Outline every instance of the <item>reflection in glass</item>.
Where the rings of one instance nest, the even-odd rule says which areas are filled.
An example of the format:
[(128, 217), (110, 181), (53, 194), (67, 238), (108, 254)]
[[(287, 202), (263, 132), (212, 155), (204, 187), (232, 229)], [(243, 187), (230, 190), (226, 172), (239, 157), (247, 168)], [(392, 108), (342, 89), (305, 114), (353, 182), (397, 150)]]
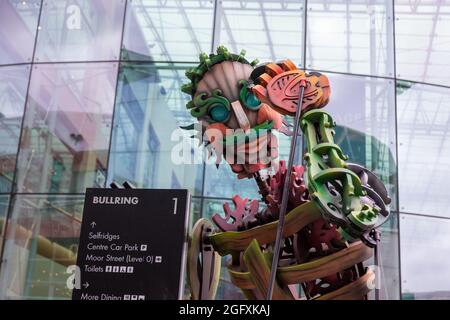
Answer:
[(9, 200), (10, 197), (7, 195), (0, 195), (0, 248), (2, 248), (3, 240), (4, 233), (6, 225), (5, 223), (8, 210)]
[(104, 185), (112, 117), (114, 94), (117, 71), (117, 65), (108, 63), (90, 64), (67, 64), (35, 65), (32, 71), (31, 82), (18, 160), (16, 187), (17, 192), (64, 193), (84, 193), (86, 187), (100, 187)]
[(402, 212), (406, 212), (450, 217), (450, 200), (448, 188), (450, 169), (449, 165), (450, 161), (450, 89), (410, 83), (402, 81), (397, 83), (399, 158), (400, 208)]
[[(108, 172), (108, 183), (115, 181), (119, 183), (129, 181), (138, 187), (151, 188), (189, 188), (193, 194), (200, 194), (202, 166), (191, 163), (179, 163), (172, 156), (172, 150), (183, 141), (171, 139), (173, 134), (176, 130), (182, 131), (179, 126), (194, 122), (186, 107), (186, 96), (181, 92), (180, 87), (184, 80), (183, 74), (184, 68), (176, 69), (168, 66), (159, 68), (152, 64), (126, 64), (122, 65), (120, 72), (111, 148), (110, 161)], [(192, 139), (187, 138), (183, 143), (191, 143), (190, 150), (197, 147)]]
[(391, 80), (332, 74), (327, 74), (330, 80), (332, 91), (330, 101), (325, 110), (331, 114), (337, 125), (335, 139), (336, 143), (340, 145), (344, 152), (349, 155), (349, 162), (354, 162), (364, 166), (375, 173), (387, 186), (392, 198), (396, 195), (396, 168), (395, 159), (396, 155), (395, 124), (395, 91), (394, 82)]
[(450, 243), (448, 239), (450, 232), (450, 220), (424, 217), (405, 214), (401, 214), (400, 224), (401, 230), (402, 292), (403, 290), (403, 299), (450, 299), (450, 278), (448, 274), (450, 267), (450, 256), (446, 253), (450, 252)]
[(189, 218), (189, 231), (191, 231), (194, 225), (201, 217), (201, 205), (202, 200), (201, 198), (193, 197), (191, 199), (191, 204), (190, 210), (191, 210)]
[(41, 1), (37, 0), (20, 1), (14, 0), (2, 0), (0, 3), (0, 64), (7, 64), (31, 62), (34, 46)]
[(169, 0), (164, 1), (144, 0), (132, 0), (128, 3), (124, 34), (124, 39), (122, 57), (128, 60), (174, 61), (191, 62), (198, 61), (198, 55), (202, 52), (210, 52), (211, 48), (213, 21), (213, 1), (207, 1), (185, 0), (181, 1)]
[(222, 257), (221, 270), (220, 278), (218, 288), (217, 287), (216, 299), (221, 300), (246, 300), (245, 296), (239, 288), (232, 283), (226, 266), (231, 263), (231, 256)]
[(258, 193), (258, 188), (256, 182), (252, 179), (238, 179), (236, 174), (232, 172), (230, 165), (223, 160), (217, 169), (216, 164), (206, 164), (205, 171), (205, 175), (204, 179), (205, 181), (204, 196), (211, 197), (219, 197), (230, 198), (237, 194), (243, 198), (247, 197), (258, 200), (262, 197)]
[(304, 37), (303, 24), (304, 1), (277, 1), (273, 0), (265, 1), (248, 1), (226, 0), (217, 2), (220, 7), (217, 24), (221, 27), (219, 37), (216, 41), (216, 44), (222, 44), (228, 47), (230, 51), (238, 53), (244, 48), (248, 54), (246, 57), (251, 60), (256, 58), (262, 61), (275, 61), (288, 58), (295, 62), (297, 65), (301, 66), (303, 59), (303, 41)]
[(11, 218), (7, 227), (5, 239), (5, 249), (3, 258), (9, 262), (1, 268), (0, 281), (2, 285), (0, 289), (0, 299), (71, 299), (71, 291), (66, 287), (67, 275), (66, 270), (68, 266), (76, 263), (76, 255), (79, 237), (84, 196), (29, 196), (21, 195), (14, 198), (11, 209)]
[(23, 114), (25, 99), (30, 67), (25, 66), (18, 66), (0, 67), (0, 193), (7, 193), (11, 191), (12, 182), (16, 163), (17, 151)]
[(35, 61), (44, 62), (78, 61), (101, 60), (118, 60), (120, 50), (121, 32), (124, 17), (125, 1), (121, 0), (114, 1), (106, 0), (81, 0), (76, 2), (69, 0), (44, 0), (38, 37)]
[(223, 204), (228, 203), (232, 208), (233, 206), (232, 200), (207, 198), (203, 202), (203, 206), (202, 217), (207, 219), (211, 221), (212, 217), (216, 214), (220, 214), (220, 215), (224, 216), (224, 213)]
[(450, 37), (450, 21), (448, 18), (448, 14), (450, 7), (450, 1), (414, 1), (398, 0), (393, 2), (395, 3), (395, 10), (396, 68), (398, 78), (417, 81), (450, 86), (450, 67), (449, 63)]
[(368, 2), (356, 1), (338, 1), (332, 2), (324, 0), (308, 0), (307, 35), (307, 56), (306, 63), (308, 68), (314, 69), (382, 76), (393, 76), (394, 68), (392, 0), (376, 0)]

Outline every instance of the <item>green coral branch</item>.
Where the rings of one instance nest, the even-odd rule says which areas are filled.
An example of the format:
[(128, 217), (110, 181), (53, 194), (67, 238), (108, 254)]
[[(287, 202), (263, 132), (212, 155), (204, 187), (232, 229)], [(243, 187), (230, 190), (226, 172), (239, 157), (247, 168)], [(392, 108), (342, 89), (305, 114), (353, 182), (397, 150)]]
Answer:
[[(312, 110), (302, 115), (301, 126), (307, 141), (307, 152), (304, 157), (307, 164), (307, 184), (311, 197), (321, 209), (325, 216), (342, 227), (345, 232), (355, 237), (360, 236), (375, 225), (378, 219), (379, 209), (362, 203), (361, 198), (366, 195), (362, 187), (360, 178), (352, 171), (347, 168), (346, 161), (349, 157), (344, 155), (340, 147), (334, 143), (334, 131), (335, 123), (330, 114), (322, 110)], [(330, 194), (329, 185), (339, 185), (339, 195)]]

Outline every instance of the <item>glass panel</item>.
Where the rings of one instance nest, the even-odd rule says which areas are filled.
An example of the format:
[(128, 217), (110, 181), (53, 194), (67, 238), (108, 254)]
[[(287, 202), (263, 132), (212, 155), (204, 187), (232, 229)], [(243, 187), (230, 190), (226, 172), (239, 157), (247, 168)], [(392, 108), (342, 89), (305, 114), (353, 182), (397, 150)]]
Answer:
[(0, 64), (7, 64), (31, 62), (33, 53), (34, 46), (41, 1), (37, 0), (20, 1), (14, 0), (2, 0), (0, 3)]
[(150, 188), (189, 188), (192, 194), (201, 194), (202, 165), (200, 161), (196, 164), (192, 162), (183, 162), (174, 158), (174, 151), (177, 146), (181, 146), (185, 143), (189, 144), (186, 149), (189, 154), (198, 148), (193, 139), (188, 138), (181, 140), (172, 138), (176, 132), (184, 132), (179, 127), (196, 121), (190, 114), (186, 108), (187, 96), (181, 92), (180, 87), (185, 80), (183, 73), (185, 66), (178, 69), (173, 67), (126, 63), (122, 65), (120, 72), (110, 158), (110, 164), (108, 172), (108, 183), (115, 181), (121, 183), (126, 180), (139, 187)]
[[(391, 196), (396, 197), (396, 183), (395, 179), (396, 167), (395, 160), (396, 156), (395, 123), (395, 92), (394, 81), (390, 80), (365, 77), (341, 75), (328, 73), (327, 75), (330, 81), (332, 93), (329, 104), (324, 109), (332, 115), (337, 124), (335, 139), (336, 143), (340, 145), (344, 152), (349, 155), (349, 161), (363, 165), (378, 175), (388, 185)], [(393, 203), (397, 202), (394, 197)]]
[(128, 60), (176, 61), (189, 62), (197, 62), (200, 52), (210, 52), (211, 48), (213, 20), (213, 1), (207, 1), (185, 0), (181, 1), (169, 0), (164, 1), (146, 0), (129, 0), (126, 17), (122, 58)]
[(395, 126), (395, 92), (394, 81), (383, 79), (332, 74), (327, 74), (330, 80), (332, 93), (329, 104), (325, 108), (333, 117), (337, 124), (335, 140), (340, 146), (345, 154), (349, 155), (349, 162), (361, 164), (376, 174), (385, 184), (392, 200), (391, 205), (392, 216), (382, 227), (382, 241), (380, 247), (381, 255), (380, 259), (382, 288), (380, 293), (382, 299), (399, 299), (399, 280), (398, 223), (397, 210), (396, 149)]
[(303, 41), (304, 37), (303, 24), (304, 1), (293, 0), (285, 1), (265, 0), (251, 1), (226, 0), (217, 2), (221, 6), (216, 24), (220, 26), (220, 31), (219, 38), (214, 42), (227, 46), (230, 51), (237, 53), (244, 49), (248, 52), (246, 56), (250, 61), (256, 58), (262, 61), (273, 61), (288, 58), (301, 66), (303, 59)]
[(343, 1), (311, 0), (308, 3), (307, 33), (307, 67), (314, 69), (382, 76), (393, 76), (394, 72), (392, 1), (386, 0), (363, 1), (357, 0)]
[(450, 243), (448, 239), (450, 232), (450, 220), (446, 219), (439, 219), (405, 214), (401, 214), (400, 224), (401, 230), (401, 250), (402, 272), (402, 283), (403, 299), (450, 299), (450, 278), (448, 274), (450, 267), (450, 257), (446, 253), (450, 252)]
[(191, 231), (194, 225), (201, 217), (201, 205), (202, 199), (200, 198), (191, 198), (191, 210), (189, 220), (189, 230)]
[(125, 7), (125, 0), (112, 1), (108, 0), (81, 0), (76, 2), (69, 0), (44, 0), (39, 30), (35, 61), (44, 62), (107, 60), (118, 60)]
[(400, 208), (402, 212), (407, 212), (450, 217), (450, 200), (448, 186), (450, 171), (450, 141), (449, 137), (450, 123), (450, 89), (398, 81), (397, 86), (399, 158)]
[(450, 66), (448, 62), (449, 58), (450, 42), (450, 21), (448, 18), (450, 11), (450, 1), (412, 1), (401, 0), (395, 2), (396, 32), (396, 63), (397, 77), (404, 79), (450, 86)]
[(69, 64), (35, 65), (32, 73), (30, 89), (18, 161), (16, 188), (17, 192), (36, 193), (84, 193), (87, 187), (100, 187), (104, 186), (112, 118), (114, 94), (117, 72), (117, 64), (109, 63), (89, 64)]
[(204, 196), (211, 197), (219, 197), (230, 198), (237, 194), (244, 198), (247, 197), (258, 200), (262, 197), (258, 193), (258, 188), (256, 182), (252, 179), (238, 179), (236, 174), (232, 172), (229, 164), (223, 160), (218, 169), (215, 164), (206, 164), (204, 180), (205, 178)]
[(11, 191), (13, 175), (15, 170), (20, 131), (24, 109), (25, 99), (30, 69), (30, 66), (12, 66), (0, 68), (0, 193), (8, 193)]
[(221, 215), (224, 216), (223, 204), (228, 203), (229, 203), (231, 207), (233, 207), (233, 203), (232, 203), (231, 199), (215, 199), (211, 198), (211, 199), (204, 198), (203, 201), (203, 205), (202, 218), (205, 218), (211, 221), (212, 216), (216, 214), (216, 213)]
[(232, 283), (226, 266), (231, 263), (231, 259), (232, 259), (230, 255), (224, 257), (222, 257), (221, 270), (219, 284), (217, 289), (216, 298), (218, 300), (246, 300), (245, 296), (239, 288)]
[(4, 259), (9, 262), (2, 267), (0, 278), (0, 299), (71, 299), (71, 292), (66, 286), (68, 275), (66, 271), (67, 266), (76, 264), (76, 255), (81, 224), (81, 218), (84, 200), (84, 196), (30, 196), (21, 195), (15, 197), (12, 204), (11, 219), (8, 224), (6, 233)]
[[(3, 243), (3, 239), (5, 228), (5, 222), (8, 210), (9, 200), (10, 197), (7, 195), (0, 195), (0, 248), (2, 248)], [(0, 254), (1, 256), (1, 252), (0, 250)]]

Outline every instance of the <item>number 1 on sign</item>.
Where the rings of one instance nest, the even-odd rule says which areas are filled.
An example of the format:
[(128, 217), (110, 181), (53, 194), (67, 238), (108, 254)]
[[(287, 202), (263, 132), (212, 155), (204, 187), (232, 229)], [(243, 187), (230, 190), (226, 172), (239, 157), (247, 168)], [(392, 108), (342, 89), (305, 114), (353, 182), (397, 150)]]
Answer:
[(177, 206), (178, 198), (174, 198), (172, 199), (174, 202), (174, 207), (173, 214), (176, 215), (177, 211)]

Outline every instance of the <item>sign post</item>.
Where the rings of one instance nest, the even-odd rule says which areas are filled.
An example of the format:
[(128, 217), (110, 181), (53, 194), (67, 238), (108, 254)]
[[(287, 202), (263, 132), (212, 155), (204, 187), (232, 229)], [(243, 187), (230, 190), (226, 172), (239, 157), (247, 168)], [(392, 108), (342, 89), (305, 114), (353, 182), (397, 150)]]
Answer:
[(159, 189), (87, 189), (79, 245), (77, 263), (80, 273), (80, 285), (78, 289), (74, 289), (72, 299), (77, 300), (140, 300), (163, 299), (181, 299), (184, 276), (190, 196), (187, 190)]

